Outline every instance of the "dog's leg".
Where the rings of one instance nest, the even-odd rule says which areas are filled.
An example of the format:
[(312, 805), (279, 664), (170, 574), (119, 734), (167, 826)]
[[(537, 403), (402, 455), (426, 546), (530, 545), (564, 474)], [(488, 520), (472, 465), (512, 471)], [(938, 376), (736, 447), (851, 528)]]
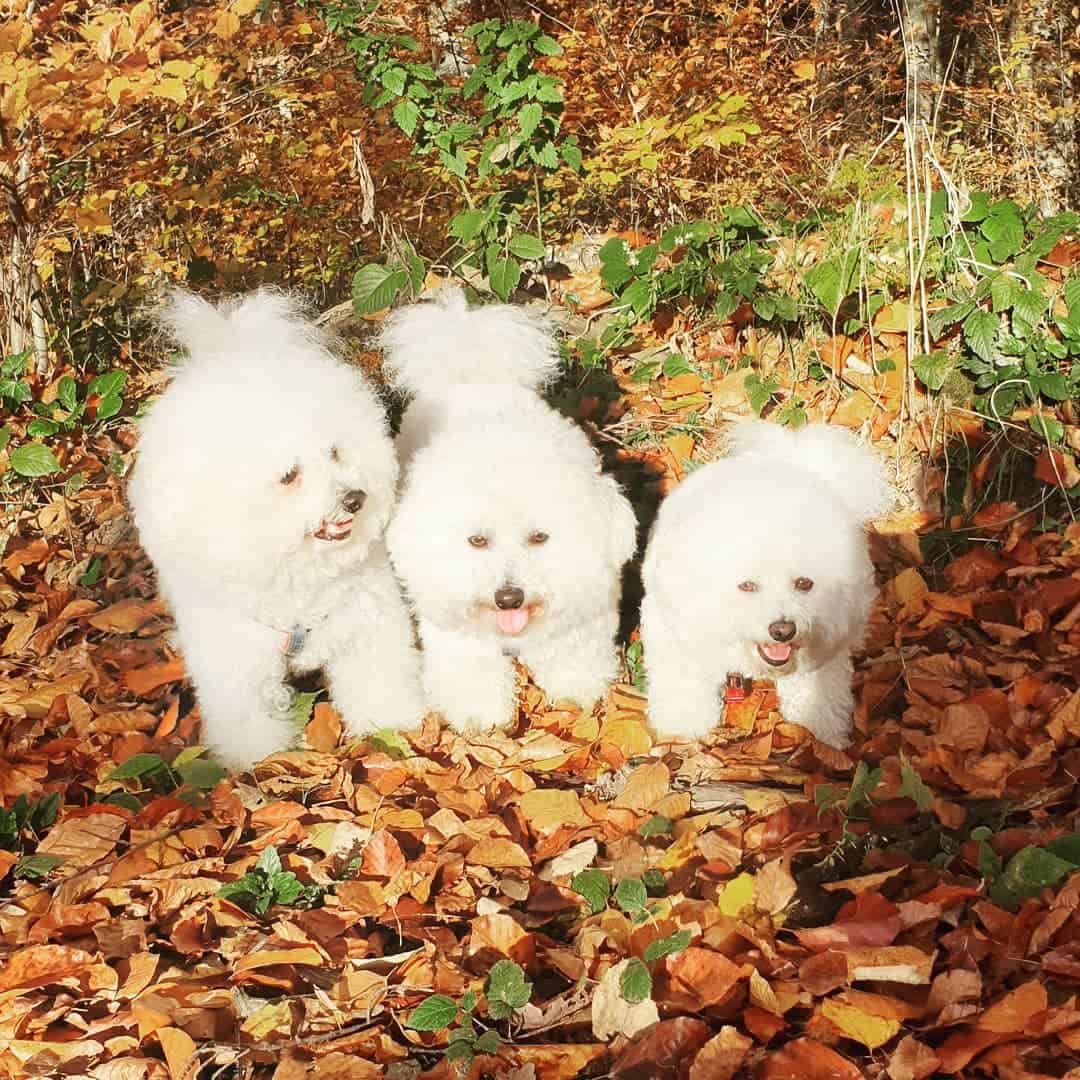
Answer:
[(720, 718), (719, 697), (719, 680), (726, 675), (728, 669), (722, 657), (709, 657), (710, 674), (696, 669), (682, 644), (668, 629), (664, 618), (646, 595), (642, 610), (642, 636), (648, 683), (648, 718), (654, 733), (665, 738), (702, 739), (717, 726)]
[(549, 701), (570, 700), (588, 710), (603, 697), (618, 674), (618, 658), (614, 643), (617, 626), (617, 615), (612, 611), (545, 641), (522, 643), (521, 660), (530, 669), (538, 686), (544, 690)]
[(419, 630), (423, 645), (423, 683), (430, 708), (442, 713), (450, 726), (461, 732), (494, 730), (509, 725), (515, 717), (515, 675), (512, 662), (500, 652), (496, 642), (481, 640), (443, 629), (421, 618)]
[(851, 726), (854, 701), (852, 686), (853, 665), (850, 654), (844, 652), (816, 670), (778, 678), (776, 683), (781, 713), (786, 721), (802, 726), (823, 742), (841, 750), (850, 744), (852, 736)]
[(184, 651), (184, 659), (198, 698), (205, 742), (224, 766), (240, 769), (288, 747), (298, 734), (288, 715), (292, 695), (285, 683), (284, 637), (257, 622), (235, 616), (224, 610), (176, 611), (178, 635)]
[(426, 711), (421, 693), (419, 657), (413, 643), (411, 624), (396, 586), (391, 579), (392, 590), (383, 590), (373, 609), (369, 602), (357, 603), (352, 611), (344, 611), (344, 623), (337, 621), (334, 629), (343, 637), (325, 663), (333, 703), (341, 714), (346, 729), (354, 736), (388, 727), (399, 730), (418, 728)]

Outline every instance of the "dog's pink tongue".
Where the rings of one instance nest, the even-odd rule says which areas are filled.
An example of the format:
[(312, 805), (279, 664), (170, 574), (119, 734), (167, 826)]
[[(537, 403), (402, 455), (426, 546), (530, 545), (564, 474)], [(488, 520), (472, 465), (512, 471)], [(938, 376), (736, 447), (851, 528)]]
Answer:
[(527, 625), (530, 619), (530, 614), (527, 608), (521, 608), (504, 610), (500, 609), (496, 611), (496, 621), (498, 629), (505, 634), (515, 635), (521, 633)]
[(762, 650), (769, 659), (778, 662), (786, 661), (790, 656), (792, 652), (792, 645), (780, 643), (771, 644), (762, 645)]

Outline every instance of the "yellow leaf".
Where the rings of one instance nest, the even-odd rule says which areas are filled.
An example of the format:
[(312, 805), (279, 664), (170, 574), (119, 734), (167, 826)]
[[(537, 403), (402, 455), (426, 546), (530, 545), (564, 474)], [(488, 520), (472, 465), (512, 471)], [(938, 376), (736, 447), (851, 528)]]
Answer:
[(122, 93), (132, 85), (131, 80), (126, 77), (121, 76), (109, 80), (106, 88), (106, 92), (108, 97), (114, 106), (118, 105)]
[(813, 61), (803, 60), (792, 65), (792, 72), (797, 79), (811, 79), (815, 77), (816, 73), (816, 66)]
[(168, 61), (162, 65), (162, 71), (167, 75), (174, 76), (182, 80), (191, 78), (197, 70), (195, 65), (188, 61), (175, 59)]
[(652, 747), (652, 740), (644, 724), (643, 716), (622, 714), (605, 720), (599, 732), (598, 741), (602, 743), (610, 743), (615, 745), (628, 757), (647, 753)]
[(159, 1030), (157, 1034), (165, 1054), (171, 1080), (191, 1080), (199, 1070), (197, 1064), (192, 1068), (192, 1061), (196, 1052), (196, 1045), (187, 1033), (176, 1027), (166, 1027)]
[(519, 798), (519, 806), (527, 824), (534, 833), (543, 834), (553, 832), (563, 825), (589, 825), (589, 819), (582, 809), (577, 793), (571, 790), (549, 789), (535, 789), (526, 792)]
[(319, 951), (309, 945), (287, 949), (263, 950), (241, 956), (236, 961), (234, 967), (235, 974), (268, 966), (287, 964), (299, 964), (317, 967), (325, 967), (326, 960)]
[(662, 762), (653, 762), (640, 766), (631, 773), (623, 790), (611, 805), (617, 809), (629, 809), (639, 814), (650, 810), (668, 793), (670, 786), (670, 772)]
[(478, 843), (472, 848), (465, 859), (469, 864), (486, 866), (495, 869), (500, 869), (514, 867), (531, 868), (531, 861), (528, 855), (519, 845), (508, 839), (502, 838), (489, 838)]
[(219, 79), (223, 69), (221, 64), (211, 61), (204, 64), (200, 72), (200, 80), (203, 86), (207, 89), (212, 89), (216, 84)]
[(292, 1022), (291, 999), (286, 997), (277, 1002), (268, 1003), (260, 1008), (245, 1020), (241, 1029), (255, 1041), (265, 1041), (267, 1037), (276, 1032), (286, 1035), (290, 1033)]
[(754, 904), (755, 884), (753, 875), (744, 872), (726, 884), (723, 891), (718, 895), (717, 904), (722, 914), (733, 917), (737, 917)]
[(181, 105), (186, 101), (187, 93), (185, 86), (179, 78), (171, 77), (166, 77), (154, 86), (152, 92), (155, 96), (165, 98)]
[(242, 17), (250, 14), (256, 10), (262, 0), (235, 0), (231, 8), (238, 16)]
[(749, 985), (750, 997), (753, 1004), (762, 1009), (777, 1015), (782, 1015), (784, 1010), (769, 982), (756, 970), (756, 969), (751, 972)]
[(678, 869), (687, 863), (696, 853), (696, 836), (693, 832), (688, 830), (678, 837), (675, 842), (666, 849), (658, 864), (659, 868), (663, 870)]
[(232, 11), (223, 11), (218, 18), (215, 23), (213, 31), (215, 35), (223, 40), (229, 40), (240, 30), (240, 18)]
[(898, 1020), (875, 1016), (860, 1009), (829, 998), (823, 1002), (821, 1008), (822, 1014), (836, 1026), (847, 1037), (860, 1042), (871, 1050), (882, 1046), (897, 1034), (901, 1026)]

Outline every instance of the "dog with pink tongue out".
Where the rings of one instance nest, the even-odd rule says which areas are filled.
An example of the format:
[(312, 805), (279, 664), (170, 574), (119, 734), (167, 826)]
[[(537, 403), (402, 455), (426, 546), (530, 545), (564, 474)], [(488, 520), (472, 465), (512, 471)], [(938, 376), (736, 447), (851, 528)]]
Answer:
[(578, 426), (549, 407), (537, 392), (558, 373), (558, 351), (549, 328), (523, 308), (499, 304), (469, 309), (461, 291), (443, 290), (427, 301), (411, 305), (388, 318), (380, 339), (390, 373), (410, 398), (397, 443), (405, 477), (398, 507), (387, 534), (391, 558), (413, 607), (423, 647), (423, 681), (428, 705), (458, 731), (483, 731), (508, 726), (516, 716), (515, 658), (528, 668), (550, 700), (570, 700), (587, 709), (600, 699), (619, 670), (616, 641), (622, 569), (637, 544), (635, 513), (613, 479), (601, 473), (598, 455)]
[(642, 636), (649, 687), (649, 723), (659, 736), (703, 739), (719, 721), (720, 690), (727, 680), (729, 701), (742, 676), (775, 680), (782, 715), (838, 749), (851, 742), (853, 649), (860, 644), (876, 589), (863, 525), (887, 508), (893, 496), (876, 455), (844, 430), (820, 424), (793, 431), (768, 422), (748, 421), (735, 426), (729, 456), (695, 471), (662, 503), (647, 549), (643, 567)]

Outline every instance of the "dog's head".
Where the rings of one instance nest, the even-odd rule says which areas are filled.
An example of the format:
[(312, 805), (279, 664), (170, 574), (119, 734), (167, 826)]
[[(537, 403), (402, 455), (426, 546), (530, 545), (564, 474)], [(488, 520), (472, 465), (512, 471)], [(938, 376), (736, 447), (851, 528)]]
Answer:
[(741, 664), (741, 674), (769, 679), (817, 667), (842, 650), (855, 645), (873, 595), (872, 570), (861, 525), (831, 493), (798, 476), (768, 475), (725, 460), (713, 475), (694, 475), (680, 491), (647, 556), (645, 572), (648, 591), (656, 590), (665, 610), (679, 620), (675, 630), (700, 655), (715, 654), (719, 662)]
[(279, 573), (324, 566), (327, 571), (364, 559), (370, 544), (381, 536), (394, 505), (397, 465), (383, 410), (360, 376), (317, 349), (285, 341), (276, 354), (269, 346), (260, 364), (237, 357), (212, 364), (203, 358), (180, 372), (145, 420), (140, 457), (131, 486), (137, 521), (150, 555), (162, 565), (182, 566), (189, 575), (260, 588)]
[(390, 553), (420, 616), (467, 633), (511, 641), (536, 633), (541, 626), (564, 625), (617, 602), (620, 569), (634, 551), (636, 522), (631, 508), (613, 480), (600, 474), (591, 458), (570, 460), (530, 439), (517, 450), (480, 432), (457, 433), (438, 439), (413, 458), (398, 511), (388, 533)]

